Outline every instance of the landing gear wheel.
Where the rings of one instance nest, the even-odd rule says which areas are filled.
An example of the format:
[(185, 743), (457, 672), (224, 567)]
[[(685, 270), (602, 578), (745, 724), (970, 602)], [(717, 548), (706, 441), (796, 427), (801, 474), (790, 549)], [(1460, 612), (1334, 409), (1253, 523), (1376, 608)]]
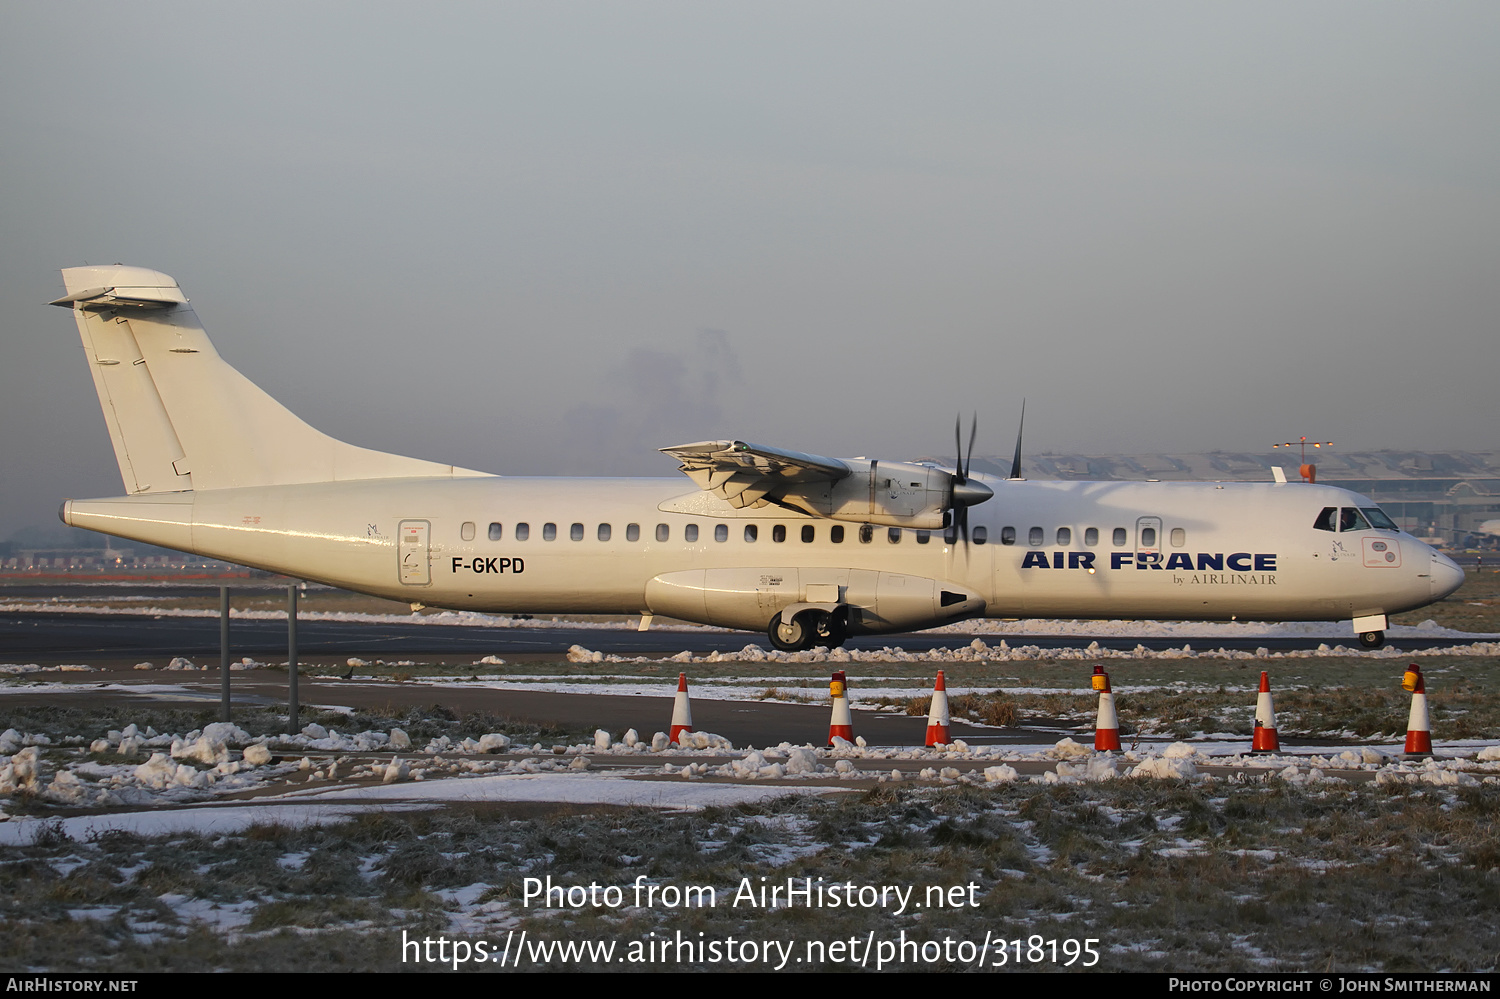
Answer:
[(817, 644), (823, 645), (832, 650), (841, 647), (849, 638), (848, 622), (843, 608), (831, 614), (820, 615), (817, 628)]
[(847, 630), (835, 624), (830, 624), (824, 631), (820, 632), (818, 643), (825, 646), (831, 650), (843, 646), (849, 637)]
[(1359, 634), (1359, 642), (1362, 647), (1372, 649), (1379, 648), (1384, 645), (1385, 637), (1383, 631), (1372, 631)]
[(804, 651), (813, 647), (817, 635), (808, 614), (804, 613), (795, 616), (790, 624), (784, 622), (779, 613), (771, 619), (767, 632), (769, 640), (773, 648), (780, 651), (793, 652)]

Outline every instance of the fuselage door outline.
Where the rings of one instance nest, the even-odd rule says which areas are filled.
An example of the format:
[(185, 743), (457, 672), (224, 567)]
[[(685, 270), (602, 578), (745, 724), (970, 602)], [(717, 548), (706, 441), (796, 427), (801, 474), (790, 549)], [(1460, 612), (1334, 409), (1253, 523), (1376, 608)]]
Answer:
[(1136, 528), (1136, 552), (1135, 561), (1138, 566), (1159, 565), (1163, 562), (1161, 550), (1161, 533), (1162, 521), (1159, 516), (1138, 517)]
[(398, 530), (398, 568), (399, 580), (403, 585), (418, 586), (431, 586), (430, 559), (430, 522), (423, 520), (402, 520)]

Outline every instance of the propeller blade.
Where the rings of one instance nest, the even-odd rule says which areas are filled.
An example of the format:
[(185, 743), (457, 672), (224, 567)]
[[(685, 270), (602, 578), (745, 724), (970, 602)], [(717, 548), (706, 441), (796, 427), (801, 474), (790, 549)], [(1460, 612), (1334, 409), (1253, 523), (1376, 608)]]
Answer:
[(968, 450), (963, 469), (963, 474), (966, 481), (969, 476), (972, 464), (972, 456), (975, 442), (977, 435), (977, 412), (974, 412), (971, 426), (971, 432)]
[(1010, 479), (1021, 479), (1022, 434), (1024, 430), (1024, 420), (1025, 400), (1023, 399), (1020, 422), (1018, 426), (1018, 432), (1014, 456), (1010, 474)]
[(966, 480), (966, 476), (963, 461), (963, 457), (961, 433), (961, 414), (957, 414), (955, 420), (955, 461), (957, 468), (955, 482), (961, 486)]

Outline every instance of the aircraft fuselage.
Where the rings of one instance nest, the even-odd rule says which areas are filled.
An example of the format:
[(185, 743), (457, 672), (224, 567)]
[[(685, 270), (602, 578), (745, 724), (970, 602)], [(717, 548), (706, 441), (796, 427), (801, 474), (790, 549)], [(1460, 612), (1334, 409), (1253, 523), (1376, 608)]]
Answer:
[[(996, 498), (970, 515), (974, 541), (950, 543), (943, 533), (837, 523), (771, 507), (740, 511), (675, 479), (618, 479), (484, 477), (446, 480), (424, 478), (334, 482), (167, 493), (67, 503), (63, 516), (68, 523), (376, 595), (435, 607), (517, 613), (657, 613), (757, 631), (788, 605), (809, 599), (808, 587), (843, 586), (834, 603), (866, 594), (872, 604), (897, 582), (932, 581), (914, 612), (868, 616), (855, 630), (877, 631), (923, 627), (963, 617), (1165, 618), (1191, 620), (1336, 620), (1395, 613), (1439, 600), (1463, 579), (1454, 563), (1406, 533), (1373, 528), (1339, 533), (1313, 527), (1323, 508), (1373, 509), (1371, 500), (1333, 486), (1299, 484), (988, 481)], [(965, 599), (941, 604), (944, 587)]]

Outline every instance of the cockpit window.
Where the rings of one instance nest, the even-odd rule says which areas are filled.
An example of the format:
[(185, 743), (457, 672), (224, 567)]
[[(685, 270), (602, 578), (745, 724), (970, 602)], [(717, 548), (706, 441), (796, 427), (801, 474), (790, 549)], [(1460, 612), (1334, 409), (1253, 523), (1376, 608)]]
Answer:
[(1358, 508), (1342, 508), (1340, 515), (1340, 532), (1347, 532), (1361, 531), (1370, 529), (1369, 523)]
[(1332, 532), (1336, 531), (1335, 522), (1335, 517), (1337, 513), (1337, 508), (1333, 507), (1325, 507), (1317, 517), (1313, 526), (1316, 529), (1324, 531)]
[(1366, 516), (1373, 527), (1379, 529), (1395, 531), (1399, 530), (1396, 524), (1381, 510), (1377, 508), (1361, 508), (1361, 512)]

